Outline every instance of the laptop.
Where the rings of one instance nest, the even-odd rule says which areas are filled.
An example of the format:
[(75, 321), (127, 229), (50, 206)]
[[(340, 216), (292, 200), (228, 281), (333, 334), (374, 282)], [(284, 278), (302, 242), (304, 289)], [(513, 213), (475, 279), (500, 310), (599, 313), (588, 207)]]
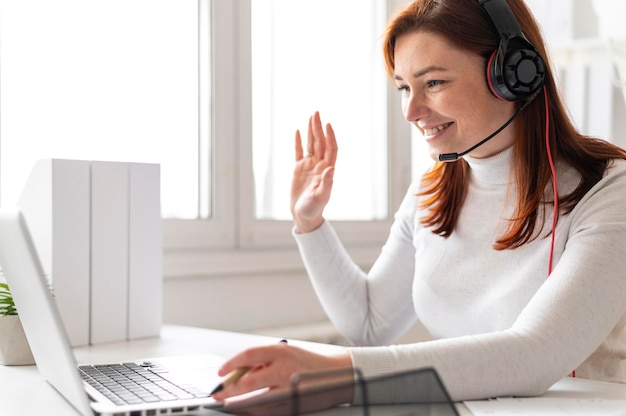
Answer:
[[(27, 338), (40, 373), (81, 415), (114, 416), (122, 415), (145, 416), (168, 414), (223, 414), (216, 411), (223, 405), (211, 398), (209, 393), (220, 381), (216, 371), (224, 358), (216, 356), (184, 357), (166, 357), (134, 362), (78, 366), (73, 353), (48, 282), (30, 236), (26, 222), (18, 209), (2, 208), (0, 212), (0, 264), (13, 296)], [(113, 384), (110, 378), (117, 382), (134, 381), (128, 390)], [(191, 371), (189, 359), (199, 360), (197, 371)], [(177, 388), (170, 383), (177, 383)]]

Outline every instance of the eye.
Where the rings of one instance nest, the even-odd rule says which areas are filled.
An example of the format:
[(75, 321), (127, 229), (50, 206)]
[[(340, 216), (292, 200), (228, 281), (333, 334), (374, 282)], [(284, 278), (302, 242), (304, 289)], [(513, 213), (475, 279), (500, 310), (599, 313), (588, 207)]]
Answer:
[(410, 87), (406, 85), (401, 85), (397, 87), (398, 91), (405, 95), (410, 93)]
[(427, 87), (429, 88), (433, 88), (438, 87), (444, 84), (446, 82), (442, 80), (430, 80), (426, 82)]

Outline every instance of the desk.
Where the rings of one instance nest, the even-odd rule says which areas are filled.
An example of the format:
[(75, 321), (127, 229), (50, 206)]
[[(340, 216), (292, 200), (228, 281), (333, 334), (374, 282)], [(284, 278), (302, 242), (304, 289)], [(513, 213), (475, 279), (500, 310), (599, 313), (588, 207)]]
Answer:
[[(78, 363), (102, 363), (154, 357), (203, 354), (210, 353), (228, 357), (241, 350), (251, 346), (275, 343), (276, 338), (181, 326), (164, 325), (161, 337), (75, 348), (74, 352)], [(35, 366), (12, 367), (0, 365), (0, 407), (2, 415), (20, 416), (38, 414), (53, 416), (66, 416), (76, 414), (71, 406), (41, 377)], [(564, 379), (550, 389), (545, 397), (578, 399), (597, 398), (626, 400), (626, 385), (597, 382), (579, 379)], [(289, 340), (292, 344), (312, 349), (321, 353), (330, 353), (341, 351), (342, 347), (299, 341)], [(464, 404), (459, 403), (457, 407), (462, 416), (473, 415)]]

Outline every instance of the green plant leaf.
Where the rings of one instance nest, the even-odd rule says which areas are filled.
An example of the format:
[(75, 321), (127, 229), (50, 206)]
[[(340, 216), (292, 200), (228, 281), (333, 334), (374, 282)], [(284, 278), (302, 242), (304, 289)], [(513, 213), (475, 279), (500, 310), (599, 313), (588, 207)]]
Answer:
[(14, 302), (7, 283), (0, 283), (0, 316), (17, 315), (17, 313)]

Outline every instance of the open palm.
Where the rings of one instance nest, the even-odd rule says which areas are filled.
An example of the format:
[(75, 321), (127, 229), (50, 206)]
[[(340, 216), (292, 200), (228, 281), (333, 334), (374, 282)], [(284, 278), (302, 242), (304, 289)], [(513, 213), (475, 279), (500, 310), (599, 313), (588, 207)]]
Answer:
[(309, 232), (319, 227), (324, 220), (322, 211), (329, 201), (333, 182), (334, 167), (337, 154), (337, 146), (333, 129), (329, 123), (324, 130), (318, 111), (309, 120), (307, 136), (307, 154), (304, 153), (300, 132), (296, 131), (295, 142), (295, 149), (296, 163), (292, 180), (291, 197), (291, 209), (297, 231), (301, 233)]

